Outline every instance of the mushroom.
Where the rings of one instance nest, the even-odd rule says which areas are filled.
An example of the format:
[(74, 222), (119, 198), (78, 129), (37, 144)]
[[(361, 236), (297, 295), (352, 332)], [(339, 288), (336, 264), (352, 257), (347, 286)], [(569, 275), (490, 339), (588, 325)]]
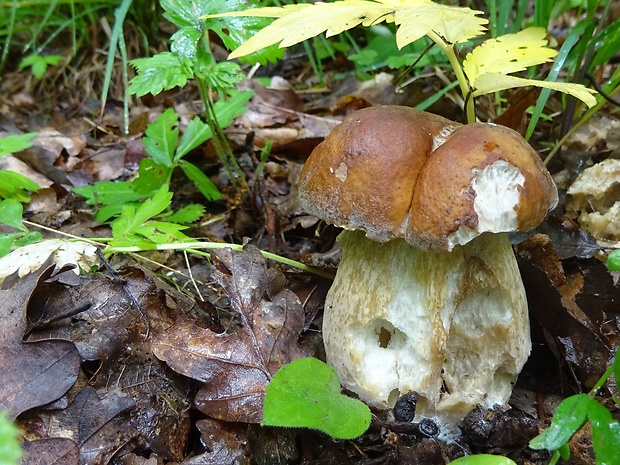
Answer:
[(376, 408), (391, 408), (400, 396), (413, 390), (418, 394), (417, 415), (436, 419), (448, 436), (458, 434), (457, 423), (478, 405), (489, 407), (506, 402), (531, 349), (527, 302), (516, 260), (506, 232), (533, 229), (557, 203), (557, 189), (537, 154), (517, 132), (499, 125), (479, 123), (463, 125), (432, 114), (401, 106), (369, 107), (351, 114), (311, 153), (300, 175), (299, 192), (303, 208), (310, 214), (345, 229), (337, 238), (343, 254), (335, 279), (325, 301), (323, 332), (327, 361), (336, 369), (342, 385)]

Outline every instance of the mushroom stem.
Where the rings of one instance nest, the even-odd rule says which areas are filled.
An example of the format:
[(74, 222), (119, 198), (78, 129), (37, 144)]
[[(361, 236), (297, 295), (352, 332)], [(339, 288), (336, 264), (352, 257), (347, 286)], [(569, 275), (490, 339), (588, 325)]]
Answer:
[(343, 254), (337, 275), (326, 299), (323, 332), (328, 361), (338, 372), (341, 383), (371, 405), (380, 408), (392, 407), (400, 395), (413, 390), (419, 394), (417, 414), (437, 419), (449, 435), (461, 419), (478, 404), (489, 407), (507, 402), (516, 379), (531, 349), (526, 297), (513, 251), (505, 234), (483, 234), (465, 245), (456, 247), (451, 251), (428, 251), (412, 246), (400, 238), (382, 244), (369, 239), (360, 231), (345, 231), (338, 238)]

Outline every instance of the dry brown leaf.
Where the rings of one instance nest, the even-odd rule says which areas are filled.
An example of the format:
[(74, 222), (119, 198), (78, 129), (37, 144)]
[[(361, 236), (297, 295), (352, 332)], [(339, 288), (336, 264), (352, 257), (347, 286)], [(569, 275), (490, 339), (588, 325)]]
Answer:
[(0, 409), (8, 409), (10, 419), (33, 407), (49, 403), (63, 395), (73, 384), (77, 378), (80, 362), (80, 358), (76, 347), (68, 341), (51, 340), (32, 343), (23, 343), (22, 339), (26, 330), (26, 305), (34, 289), (52, 274), (54, 267), (49, 267), (49, 261), (46, 266), (16, 282), (12, 288), (7, 288), (11, 283), (5, 282), (0, 294), (0, 371), (2, 375), (2, 383), (0, 383)]
[(232, 333), (217, 334), (182, 315), (174, 326), (157, 337), (153, 344), (153, 353), (176, 371), (206, 383), (196, 396), (195, 403), (200, 410), (212, 417), (223, 420), (255, 423), (261, 421), (264, 391), (273, 374), (283, 365), (304, 355), (297, 341), (304, 324), (304, 310), (296, 295), (284, 287), (284, 275), (273, 269), (266, 269), (264, 258), (254, 246), (247, 246), (242, 253), (233, 253), (229, 248), (211, 255), (217, 270), (213, 275), (230, 298), (231, 308), (240, 315), (241, 325)]

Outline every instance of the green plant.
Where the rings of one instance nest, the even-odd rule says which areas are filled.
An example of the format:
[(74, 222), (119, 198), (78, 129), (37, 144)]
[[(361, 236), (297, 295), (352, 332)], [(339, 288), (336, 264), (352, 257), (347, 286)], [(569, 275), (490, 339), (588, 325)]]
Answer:
[[(27, 202), (31, 199), (28, 191), (35, 191), (39, 189), (39, 186), (24, 175), (8, 170), (0, 170), (0, 199), (14, 199), (20, 202)], [(3, 156), (24, 150), (32, 146), (32, 139), (39, 133), (24, 133), (26, 134), (3, 136), (0, 140), (0, 156)]]
[[(221, 195), (217, 188), (203, 172), (193, 164), (183, 159), (191, 151), (213, 137), (213, 130), (197, 116), (190, 121), (184, 133), (179, 137), (178, 121), (179, 117), (173, 109), (167, 109), (156, 121), (148, 126), (143, 139), (146, 151), (150, 158), (143, 159), (140, 164), (137, 178), (132, 181), (102, 182), (83, 188), (75, 188), (74, 192), (86, 197), (88, 204), (99, 206), (95, 219), (99, 221), (105, 221), (120, 214), (124, 206), (128, 204), (135, 206), (143, 199), (153, 196), (162, 185), (169, 186), (173, 172), (178, 166), (208, 200), (218, 200)], [(214, 106), (214, 111), (218, 120), (223, 127), (228, 126), (234, 119), (245, 111), (244, 105), (251, 96), (252, 92), (234, 92), (229, 100), (217, 102)], [(198, 218), (194, 214), (190, 222)], [(199, 211), (193, 206), (195, 212)]]
[[(228, 48), (235, 48), (264, 25), (264, 20), (251, 18), (217, 19), (204, 19), (204, 16), (221, 12), (224, 6), (228, 9), (238, 9), (246, 6), (247, 2), (240, 0), (225, 2), (214, 0), (199, 2), (191, 0), (161, 0), (160, 3), (165, 12), (163, 16), (179, 28), (171, 37), (170, 52), (163, 52), (151, 57), (134, 60), (130, 63), (137, 69), (137, 75), (131, 81), (127, 93), (141, 96), (150, 93), (154, 94), (178, 86), (183, 87), (189, 79), (195, 79), (204, 105), (206, 122), (211, 129), (214, 137), (213, 142), (219, 157), (233, 179), (237, 178), (247, 191), (247, 184), (222, 131), (222, 125), (215, 111), (214, 103), (216, 94), (221, 102), (234, 90), (234, 84), (245, 78), (238, 64), (230, 62), (217, 62), (211, 50), (209, 32), (216, 34)], [(272, 46), (247, 58), (248, 61), (265, 63), (269, 60), (273, 61), (282, 54)]]
[(6, 412), (0, 412), (0, 465), (17, 465), (23, 454), (19, 444), (18, 438), (19, 432), (15, 427), (10, 420), (7, 419)]
[(587, 394), (576, 394), (565, 399), (560, 403), (555, 412), (550, 426), (530, 442), (530, 447), (534, 449), (545, 449), (555, 452), (549, 464), (554, 465), (559, 459), (568, 460), (570, 456), (568, 443), (574, 434), (583, 427), (586, 422), (590, 421), (592, 436), (592, 444), (596, 457), (596, 465), (617, 463), (620, 446), (620, 422), (612, 417), (610, 411), (594, 399), (597, 393), (609, 379), (612, 374), (616, 380), (620, 379), (620, 360), (617, 355), (612, 364), (595, 385)]
[(476, 454), (473, 455), (461, 457), (451, 462), (450, 461), (450, 465), (516, 465), (514, 461), (506, 457), (487, 454)]
[(371, 413), (368, 407), (360, 401), (343, 395), (340, 391), (340, 385), (335, 369), (315, 358), (302, 358), (287, 364), (274, 375), (266, 390), (262, 425), (285, 427), (304, 427), (320, 430), (337, 439), (352, 439), (364, 433), (370, 424)]
[(609, 270), (617, 272), (620, 271), (620, 250), (615, 250), (609, 254), (606, 264)]
[(22, 203), (14, 199), (7, 199), (0, 202), (0, 223), (4, 224), (16, 230), (16, 232), (4, 233), (0, 234), (0, 257), (8, 254), (13, 246), (23, 246), (40, 240), (42, 236), (37, 232), (30, 232), (23, 223), (22, 219), (23, 211)]
[(44, 56), (33, 54), (26, 57), (21, 60), (18, 69), (21, 70), (27, 67), (31, 67), (32, 73), (35, 78), (39, 79), (43, 77), (47, 70), (48, 66), (56, 66), (64, 57), (61, 55), (48, 55)]
[[(476, 121), (474, 102), (474, 97), (511, 88), (534, 85), (570, 94), (582, 100), (589, 106), (597, 104), (592, 92), (581, 85), (521, 78), (511, 75), (529, 67), (549, 61), (557, 54), (554, 50), (546, 47), (545, 29), (533, 28), (487, 40), (467, 54), (464, 59), (460, 61), (457, 46), (481, 35), (488, 21), (478, 16), (483, 12), (463, 8), (437, 4), (430, 1), (406, 0), (396, 3), (388, 0), (364, 1), (343, 0), (330, 3), (288, 5), (281, 8), (264, 8), (214, 15), (216, 17), (241, 15), (263, 17), (276, 17), (275, 21), (235, 50), (229, 58), (241, 57), (267, 46), (279, 43), (281, 47), (287, 47), (327, 31), (328, 35), (335, 35), (358, 25), (369, 26), (383, 22), (394, 23), (399, 27), (396, 33), (396, 43), (399, 49), (426, 35), (447, 57), (453, 69), (464, 100), (468, 122)], [(302, 23), (306, 26), (302, 29), (294, 25)]]

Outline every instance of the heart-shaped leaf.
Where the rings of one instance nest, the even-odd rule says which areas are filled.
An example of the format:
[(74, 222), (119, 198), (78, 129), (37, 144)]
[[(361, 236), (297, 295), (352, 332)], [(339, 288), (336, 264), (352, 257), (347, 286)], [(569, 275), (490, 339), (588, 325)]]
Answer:
[(304, 358), (295, 360), (279, 370), (268, 385), (264, 401), (263, 425), (289, 427), (306, 427), (320, 430), (337, 439), (352, 439), (364, 433), (370, 424), (371, 414), (369, 408), (360, 401), (341, 394), (339, 381), (335, 370), (330, 366), (314, 358)]

